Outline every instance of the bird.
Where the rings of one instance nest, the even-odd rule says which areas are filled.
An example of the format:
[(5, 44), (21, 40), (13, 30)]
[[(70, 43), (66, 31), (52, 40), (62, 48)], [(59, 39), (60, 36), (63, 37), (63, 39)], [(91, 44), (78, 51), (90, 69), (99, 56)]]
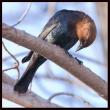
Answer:
[[(44, 27), (42, 31), (39, 35), (38, 37), (42, 38), (45, 41), (54, 45), (54, 44), (57, 45), (62, 48), (68, 53), (68, 50), (74, 46), (78, 41), (80, 42), (78, 47), (76, 51), (78, 51), (91, 45), (94, 41), (96, 37), (96, 26), (94, 21), (90, 16), (83, 12), (82, 11), (72, 10), (63, 9), (63, 10), (58, 11), (52, 16)], [(37, 70), (47, 59), (40, 55), (36, 52), (32, 51), (30, 51), (27, 56), (26, 56), (22, 59), (22, 63), (24, 63), (30, 60), (30, 61), (24, 73), (14, 86), (14, 91), (18, 92), (19, 93), (26, 93), (28, 89), (28, 87), (34, 76)]]

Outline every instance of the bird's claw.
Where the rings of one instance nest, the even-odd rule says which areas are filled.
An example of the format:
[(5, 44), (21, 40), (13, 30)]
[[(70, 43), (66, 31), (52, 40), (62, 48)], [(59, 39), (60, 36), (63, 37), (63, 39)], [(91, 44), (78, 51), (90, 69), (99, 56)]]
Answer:
[(83, 63), (83, 61), (79, 60), (76, 56), (75, 58), (80, 65), (84, 64)]
[[(75, 58), (80, 65), (84, 64), (83, 63), (83, 61), (79, 60), (76, 56)], [(73, 58), (73, 56), (67, 51), (64, 52), (69, 55), (69, 57)]]

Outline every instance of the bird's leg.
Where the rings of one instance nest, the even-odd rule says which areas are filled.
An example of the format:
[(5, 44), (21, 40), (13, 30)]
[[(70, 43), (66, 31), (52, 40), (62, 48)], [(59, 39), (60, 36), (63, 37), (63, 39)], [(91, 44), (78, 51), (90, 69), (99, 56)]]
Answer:
[[(84, 64), (83, 63), (83, 61), (79, 60), (76, 56), (75, 58), (80, 65)], [(68, 51), (64, 50), (66, 54), (70, 55), (69, 56), (69, 57), (74, 58)]]
[(64, 50), (67, 55), (68, 53), (69, 57), (73, 58), (73, 57), (68, 51)]
[(81, 66), (82, 64), (83, 66), (83, 61), (79, 60), (76, 56), (75, 58)]

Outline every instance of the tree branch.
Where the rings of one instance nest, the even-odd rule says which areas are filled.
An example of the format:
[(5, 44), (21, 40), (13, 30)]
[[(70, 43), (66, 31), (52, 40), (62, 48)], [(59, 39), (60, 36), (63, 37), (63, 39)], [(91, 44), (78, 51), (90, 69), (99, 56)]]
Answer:
[(3, 81), (2, 84), (2, 94), (3, 98), (5, 98), (12, 101), (25, 107), (32, 108), (37, 108), (35, 107), (40, 108), (46, 108), (44, 107), (49, 108), (53, 107), (55, 108), (62, 107), (55, 104), (51, 103), (48, 101), (44, 99), (43, 99), (39, 96), (32, 92), (28, 92), (25, 94), (20, 95), (13, 91), (13, 86), (15, 83), (15, 81), (10, 77), (4, 73), (3, 72), (2, 81)]
[(18, 29), (16, 29), (7, 25), (3, 23), (2, 26), (2, 36), (6, 39), (13, 41), (13, 42), (18, 44), (22, 46), (37, 52), (41, 55), (51, 60), (60, 66), (68, 71), (73, 75), (75, 76), (89, 86), (93, 89), (101, 96), (107, 100), (108, 99), (108, 95), (107, 91), (108, 91), (107, 83), (98, 76), (93, 72), (89, 69), (84, 66), (85, 65), (80, 65), (74, 58), (70, 58), (69, 55), (66, 54), (63, 49), (62, 49), (57, 46), (44, 41), (42, 39), (38, 38), (35, 37), (25, 32)]

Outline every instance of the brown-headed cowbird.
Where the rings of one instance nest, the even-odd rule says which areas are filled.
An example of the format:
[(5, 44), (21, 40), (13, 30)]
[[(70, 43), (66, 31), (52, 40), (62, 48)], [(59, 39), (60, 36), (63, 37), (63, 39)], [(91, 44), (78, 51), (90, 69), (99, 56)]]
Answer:
[[(63, 48), (67, 51), (68, 50), (74, 45), (76, 44), (79, 39), (80, 43), (80, 44), (78, 48), (77, 47), (77, 51), (86, 47), (87, 47), (92, 44), (96, 37), (96, 27), (94, 21), (88, 15), (83, 12), (79, 11), (66, 10), (62, 10), (57, 12), (53, 16), (48, 22), (45, 26), (42, 32), (39, 36), (40, 37), (44, 40), (50, 43), (55, 44)], [(35, 52), (31, 51), (27, 56), (22, 59), (22, 62), (26, 62), (26, 61), (30, 60), (29, 64), (25, 72), (18, 82), (16, 84), (14, 87), (14, 90), (20, 93), (25, 93), (27, 90), (29, 85), (33, 78), (36, 71), (40, 65), (46, 61), (47, 60), (43, 57), (39, 55)]]

